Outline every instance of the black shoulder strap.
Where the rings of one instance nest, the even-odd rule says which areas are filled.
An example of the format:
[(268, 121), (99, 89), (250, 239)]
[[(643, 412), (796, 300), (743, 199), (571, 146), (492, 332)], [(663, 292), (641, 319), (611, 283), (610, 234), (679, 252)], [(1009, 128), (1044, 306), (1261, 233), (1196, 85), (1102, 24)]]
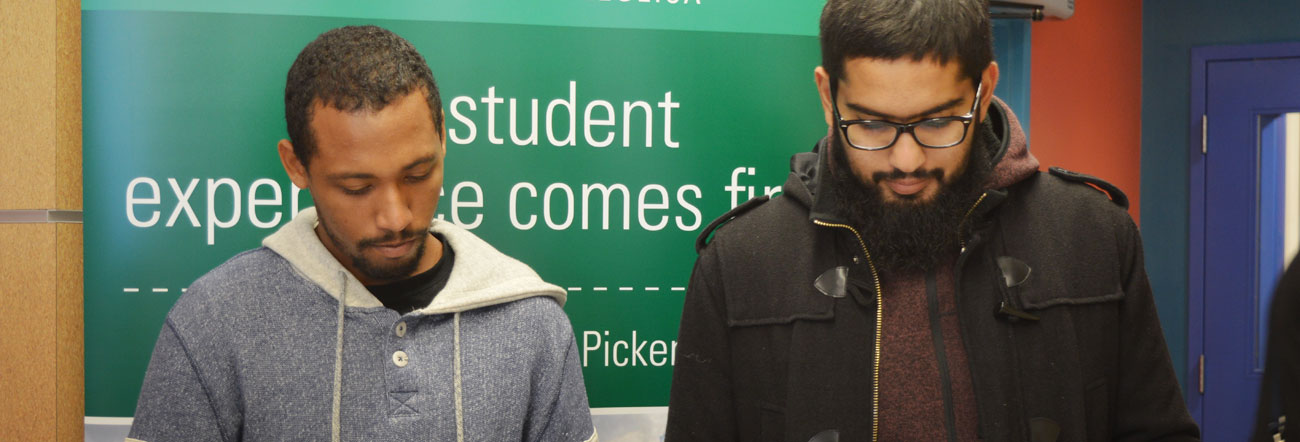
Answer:
[(1123, 208), (1127, 209), (1130, 205), (1127, 197), (1119, 188), (1108, 182), (1096, 177), (1068, 170), (1058, 167), (1050, 167), (1049, 172), (1053, 175), (1059, 177), (1068, 181), (1092, 185), (1104, 192), (1108, 195), (1111, 201)]
[(770, 196), (765, 195), (753, 198), (737, 206), (711, 222), (700, 234), (697, 238), (695, 248), (698, 254), (709, 242), (714, 232), (723, 225), (737, 217), (769, 200)]

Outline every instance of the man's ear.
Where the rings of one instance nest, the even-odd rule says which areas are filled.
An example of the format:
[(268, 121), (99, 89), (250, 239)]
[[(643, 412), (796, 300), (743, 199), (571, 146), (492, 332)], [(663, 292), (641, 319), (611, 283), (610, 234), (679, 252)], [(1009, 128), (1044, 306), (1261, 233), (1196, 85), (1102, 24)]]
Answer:
[(300, 189), (309, 189), (309, 181), (306, 166), (299, 159), (294, 151), (292, 143), (287, 139), (282, 139), (277, 144), (278, 155), (284, 168), (292, 183)]
[[(447, 124), (445, 119), (445, 115), (443, 115), (442, 123), (440, 129), (440, 137), (439, 141), (441, 146), (443, 160), (445, 161), (446, 156), (448, 152), (447, 149), (447, 137), (448, 133)], [(441, 113), (441, 110), (438, 111)]]
[(988, 116), (988, 109), (991, 104), (999, 78), (999, 69), (996, 62), (991, 62), (989, 66), (986, 68), (981, 76), (982, 94), (980, 108), (980, 115), (984, 116)]
[(830, 127), (834, 125), (834, 117), (831, 97), (830, 84), (831, 80), (826, 70), (821, 66), (814, 68), (814, 78), (824, 112), (824, 116), (827, 126)]

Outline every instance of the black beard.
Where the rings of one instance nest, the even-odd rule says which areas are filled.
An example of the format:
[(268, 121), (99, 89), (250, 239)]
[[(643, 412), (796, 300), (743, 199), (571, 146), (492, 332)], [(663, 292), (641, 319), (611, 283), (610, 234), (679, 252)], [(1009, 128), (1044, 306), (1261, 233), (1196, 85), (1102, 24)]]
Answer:
[[(840, 132), (832, 131), (830, 143), (830, 177), (835, 206), (846, 219), (859, 230), (871, 253), (872, 262), (882, 271), (898, 274), (924, 272), (934, 269), (942, 260), (949, 259), (959, 251), (959, 225), (979, 196), (993, 170), (992, 158), (996, 137), (986, 123), (976, 125), (970, 136), (974, 137), (962, 172), (949, 182), (943, 182), (943, 170), (919, 170), (907, 175), (898, 170), (876, 173), (867, 180), (859, 179), (850, 168)], [(907, 198), (894, 202), (884, 201), (880, 180), (899, 177), (903, 175), (936, 178), (942, 184), (932, 201), (922, 202)]]
[(415, 244), (416, 250), (408, 260), (391, 263), (374, 262), (362, 254), (361, 250), (380, 244), (420, 237), (430, 233), (416, 229), (410, 229), (398, 232), (394, 231), (387, 232), (383, 237), (363, 239), (354, 244), (345, 243), (341, 238), (337, 237), (329, 227), (329, 223), (325, 222), (326, 216), (318, 207), (318, 220), (323, 230), (331, 240), (348, 258), (354, 268), (372, 283), (377, 284), (389, 283), (412, 276), (418, 268), (425, 250), (425, 240), (418, 238)]
[[(413, 276), (418, 268), (425, 250), (426, 240), (417, 239), (415, 245), (415, 253), (407, 260), (389, 264), (372, 261), (359, 253), (351, 256), (353, 266), (370, 280), (383, 283), (397, 281)], [(407, 231), (401, 234), (391, 232), (385, 237), (362, 241), (359, 248), (370, 247), (375, 244), (413, 237), (418, 237), (419, 233), (429, 234), (418, 231)]]

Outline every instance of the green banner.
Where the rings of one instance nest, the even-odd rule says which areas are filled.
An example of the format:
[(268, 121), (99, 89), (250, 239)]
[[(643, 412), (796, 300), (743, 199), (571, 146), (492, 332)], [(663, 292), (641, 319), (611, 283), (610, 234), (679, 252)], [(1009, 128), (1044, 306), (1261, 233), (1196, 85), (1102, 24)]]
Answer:
[(815, 1), (672, 0), (393, 0), (363, 2), (352, 0), (319, 0), (307, 2), (251, 0), (202, 1), (154, 0), (82, 0), (82, 10), (126, 10), (335, 17), (347, 18), (353, 22), (357, 20), (408, 20), (506, 24), (522, 24), (577, 27), (731, 32), (817, 36), (817, 23), (822, 3)]
[[(750, 196), (777, 191), (786, 174), (789, 154), (807, 149), (825, 130), (810, 73), (818, 58), (815, 38), (800, 36), (388, 20), (377, 22), (412, 41), (428, 59), (444, 95), (449, 142), (444, 193), (437, 215), (463, 225), (571, 292), (566, 308), (574, 324), (592, 407), (666, 406), (680, 309), (694, 257), (693, 240), (711, 219)], [(291, 186), (280, 167), (273, 146), (285, 136), (282, 97), (285, 74), (300, 48), (325, 29), (355, 22), (343, 18), (173, 12), (89, 11), (84, 13), (87, 416), (130, 416), (162, 317), (190, 282), (236, 253), (252, 247), (311, 200)]]
[[(791, 154), (807, 150), (827, 131), (811, 75), (820, 58), (815, 34), (820, 2), (728, 2), (720, 0), (425, 1), (353, 2), (87, 0), (83, 2), (86, 415), (120, 427), (132, 415), (142, 378), (165, 314), (193, 280), (241, 251), (250, 249), (312, 201), (309, 194), (292, 187), (279, 164), (274, 145), (285, 136), (283, 89), (288, 68), (302, 47), (326, 29), (369, 22), (387, 27), (414, 43), (428, 61), (441, 88), (448, 131), (446, 178), (437, 216), (461, 224), (570, 292), (566, 309), (573, 323), (590, 399), (603, 440), (657, 440), (661, 436), (684, 290), (695, 259), (694, 239), (713, 218), (753, 196), (780, 191)], [(1023, 79), (1024, 85), (1002, 84), (998, 92), (1027, 117), (1028, 24), (1000, 24), (998, 52), (1024, 62), (1021, 66), (1003, 64), (1004, 78)]]

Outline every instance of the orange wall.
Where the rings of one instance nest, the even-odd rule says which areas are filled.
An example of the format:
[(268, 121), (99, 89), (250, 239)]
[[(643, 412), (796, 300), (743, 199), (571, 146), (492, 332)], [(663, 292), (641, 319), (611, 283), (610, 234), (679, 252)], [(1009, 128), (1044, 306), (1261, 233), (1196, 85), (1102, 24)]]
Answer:
[(1058, 166), (1100, 177), (1118, 186), (1130, 199), (1130, 213), (1135, 221), (1139, 218), (1141, 107), (1142, 2), (1133, 0), (1086, 0), (1077, 2), (1075, 14), (1067, 20), (1045, 20), (1031, 25), (1030, 147), (1045, 169), (1049, 166)]

